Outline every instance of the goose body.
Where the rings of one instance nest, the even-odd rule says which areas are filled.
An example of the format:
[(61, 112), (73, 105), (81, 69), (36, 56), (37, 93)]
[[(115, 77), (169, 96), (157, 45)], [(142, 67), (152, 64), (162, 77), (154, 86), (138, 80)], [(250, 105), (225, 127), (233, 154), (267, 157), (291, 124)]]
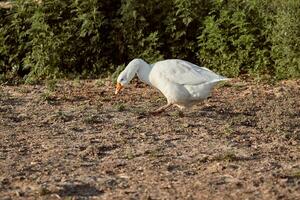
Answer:
[(122, 87), (128, 84), (136, 74), (142, 81), (158, 89), (167, 99), (167, 104), (155, 111), (160, 112), (172, 105), (175, 105), (182, 109), (183, 108), (189, 107), (205, 99), (210, 96), (211, 91), (216, 84), (221, 81), (228, 80), (228, 79), (215, 73), (204, 67), (200, 67), (187, 61), (176, 59), (171, 59), (160, 61), (150, 65), (141, 59), (133, 59), (119, 75), (117, 80), (116, 95), (120, 91)]

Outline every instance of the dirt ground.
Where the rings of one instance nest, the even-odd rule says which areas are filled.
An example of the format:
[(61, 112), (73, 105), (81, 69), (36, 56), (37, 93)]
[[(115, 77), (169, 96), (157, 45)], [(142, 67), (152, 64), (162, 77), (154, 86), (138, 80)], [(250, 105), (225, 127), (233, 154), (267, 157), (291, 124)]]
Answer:
[(0, 200), (17, 199), (230, 199), (300, 199), (300, 81), (286, 81), (271, 85), (239, 80), (234, 80), (215, 89), (211, 98), (204, 103), (184, 112), (182, 117), (175, 107), (156, 117), (147, 113), (165, 104), (165, 99), (156, 90), (142, 84), (133, 84), (127, 88), (118, 96), (114, 96), (114, 88), (110, 81), (97, 80), (49, 82), (43, 85), (0, 86)]

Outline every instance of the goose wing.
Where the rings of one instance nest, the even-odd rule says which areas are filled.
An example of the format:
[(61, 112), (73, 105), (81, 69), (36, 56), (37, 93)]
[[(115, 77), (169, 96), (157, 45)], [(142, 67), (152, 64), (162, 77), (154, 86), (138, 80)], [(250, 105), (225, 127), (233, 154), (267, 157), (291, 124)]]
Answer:
[(201, 84), (217, 80), (227, 79), (226, 78), (216, 74), (210, 70), (204, 67), (200, 67), (196, 65), (186, 61), (177, 59), (171, 59), (169, 60), (161, 61), (155, 64), (154, 66), (158, 71), (159, 69), (160, 74), (170, 81), (179, 84), (183, 84), (194, 85)]

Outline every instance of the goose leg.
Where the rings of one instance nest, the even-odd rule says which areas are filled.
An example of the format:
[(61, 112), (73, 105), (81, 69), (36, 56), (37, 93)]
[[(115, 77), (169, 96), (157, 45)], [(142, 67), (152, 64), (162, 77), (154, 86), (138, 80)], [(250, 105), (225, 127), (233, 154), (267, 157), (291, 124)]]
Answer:
[(169, 103), (159, 108), (154, 111), (151, 112), (151, 114), (158, 114), (163, 112), (168, 108), (173, 105), (171, 104), (173, 103)]

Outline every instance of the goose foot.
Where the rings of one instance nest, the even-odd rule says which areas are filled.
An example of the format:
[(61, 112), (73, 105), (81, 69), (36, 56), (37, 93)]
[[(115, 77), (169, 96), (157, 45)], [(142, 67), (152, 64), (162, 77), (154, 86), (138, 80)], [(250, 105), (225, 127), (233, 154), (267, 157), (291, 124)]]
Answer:
[(151, 111), (150, 114), (155, 115), (157, 115), (163, 112), (168, 108), (173, 105), (171, 103), (167, 103), (169, 104), (163, 106), (159, 108), (154, 111)]

